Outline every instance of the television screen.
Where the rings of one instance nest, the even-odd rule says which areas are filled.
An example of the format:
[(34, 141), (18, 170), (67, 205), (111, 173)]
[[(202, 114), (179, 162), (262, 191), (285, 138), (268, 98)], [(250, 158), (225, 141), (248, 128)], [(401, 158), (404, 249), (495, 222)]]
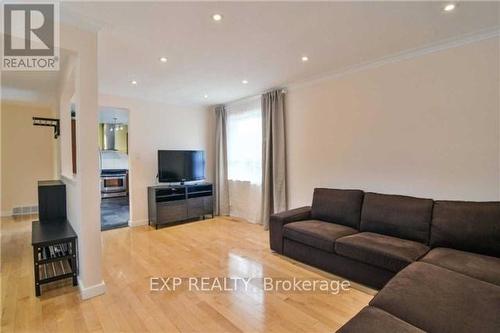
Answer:
[(205, 164), (204, 151), (172, 150), (158, 150), (158, 172), (159, 182), (179, 182), (201, 180), (205, 179)]

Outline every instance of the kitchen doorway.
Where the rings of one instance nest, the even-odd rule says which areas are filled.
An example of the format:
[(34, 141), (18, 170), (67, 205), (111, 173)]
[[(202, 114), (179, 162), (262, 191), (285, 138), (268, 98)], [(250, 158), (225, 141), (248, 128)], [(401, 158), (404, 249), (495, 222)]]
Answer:
[(128, 136), (129, 114), (128, 110), (124, 109), (109, 107), (101, 107), (99, 111), (98, 137), (99, 143), (99, 150), (100, 172), (101, 178), (100, 182), (101, 204), (101, 231), (129, 226), (130, 214), (129, 173), (129, 151)]

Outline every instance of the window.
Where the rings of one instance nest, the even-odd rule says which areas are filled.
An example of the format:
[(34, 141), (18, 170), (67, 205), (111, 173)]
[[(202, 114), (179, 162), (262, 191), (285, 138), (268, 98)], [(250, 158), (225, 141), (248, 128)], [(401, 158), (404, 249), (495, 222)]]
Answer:
[(228, 180), (247, 181), (251, 183), (260, 185), (262, 180), (262, 121), (261, 102), (259, 97), (253, 99), (227, 106), (227, 143), (228, 165)]

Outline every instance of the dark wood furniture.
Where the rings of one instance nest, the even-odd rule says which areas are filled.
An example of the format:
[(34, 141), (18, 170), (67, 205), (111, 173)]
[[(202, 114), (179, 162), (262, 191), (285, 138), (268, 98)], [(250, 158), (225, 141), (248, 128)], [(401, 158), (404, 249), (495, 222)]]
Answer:
[(77, 269), (78, 265), (77, 236), (73, 229), (68, 221), (64, 220), (53, 220), (49, 222), (37, 221), (32, 222), (32, 240), (34, 264), (35, 288), (36, 297), (41, 295), (41, 285), (63, 279), (72, 278), (74, 287), (77, 285)]
[(71, 140), (72, 160), (72, 170), (73, 174), (77, 174), (77, 151), (76, 130), (76, 114), (74, 110), (72, 110), (71, 115)]
[(65, 184), (59, 180), (38, 181), (38, 200), (39, 220), (41, 221), (66, 220), (66, 191)]
[(211, 215), (213, 218), (213, 185), (209, 183), (200, 183), (202, 184), (184, 185), (160, 185), (148, 187), (148, 204), (149, 224), (156, 227), (190, 219), (199, 218), (205, 218), (205, 215)]

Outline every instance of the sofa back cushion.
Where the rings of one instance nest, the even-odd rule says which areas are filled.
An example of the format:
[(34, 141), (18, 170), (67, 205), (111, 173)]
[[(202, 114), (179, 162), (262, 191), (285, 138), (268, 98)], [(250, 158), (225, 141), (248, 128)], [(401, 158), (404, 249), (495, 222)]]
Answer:
[(405, 239), (412, 240), (427, 244), (429, 240), (429, 234), (433, 205), (433, 200), (397, 195), (391, 195), (372, 193), (366, 193), (364, 200), (362, 211), (360, 230), (370, 232), (378, 233)]
[(436, 201), (434, 208), (431, 231), (431, 239), (430, 243), (431, 247), (446, 247), (498, 257), (500, 257), (500, 202), (474, 202), (452, 201)]
[(343, 190), (337, 189), (315, 188), (313, 196), (313, 201), (311, 209), (311, 218), (339, 224), (359, 229), (359, 224), (364, 193), (362, 190)]

